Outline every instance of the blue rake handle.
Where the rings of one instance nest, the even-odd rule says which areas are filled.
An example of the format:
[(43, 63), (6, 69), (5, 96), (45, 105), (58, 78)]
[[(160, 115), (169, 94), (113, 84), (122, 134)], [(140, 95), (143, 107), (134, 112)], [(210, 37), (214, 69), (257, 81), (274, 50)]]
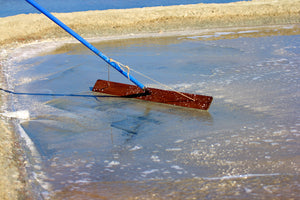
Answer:
[(132, 82), (139, 87), (144, 90), (147, 88), (128, 73), (121, 69), (121, 67), (115, 62), (101, 52), (91, 44), (70, 28), (54, 16), (44, 8), (42, 7), (37, 3), (33, 0), (26, 0), (26, 1), (38, 10), (45, 15), (51, 20), (54, 22), (71, 35), (88, 48), (92, 51), (98, 56), (114, 68), (127, 78)]

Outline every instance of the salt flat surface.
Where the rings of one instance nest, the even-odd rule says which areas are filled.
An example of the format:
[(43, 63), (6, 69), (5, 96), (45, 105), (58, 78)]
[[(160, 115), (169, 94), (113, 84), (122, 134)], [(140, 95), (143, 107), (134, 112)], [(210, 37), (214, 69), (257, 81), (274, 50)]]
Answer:
[[(299, 91), (300, 53), (299, 36), (281, 36), (254, 38), (242, 38), (227, 40), (204, 41), (199, 37), (179, 37), (157, 38), (103, 42), (95, 45), (109, 56), (167, 85), (184, 92), (210, 95), (215, 98), (209, 112), (163, 105), (135, 100), (114, 98), (90, 92), (91, 88), (98, 78), (107, 79), (107, 65), (80, 45), (68, 45), (58, 51), (24, 60), (13, 64), (8, 70), (13, 110), (27, 110), (30, 114), (30, 120), (24, 121), (20, 124), (33, 143), (42, 160), (38, 165), (44, 176), (39, 176), (45, 186), (44, 189), (59, 198), (80, 198), (86, 196), (96, 199), (100, 196), (116, 199), (135, 197), (144, 198), (153, 198), (154, 193), (158, 198), (173, 199), (210, 197), (211, 198), (235, 197), (249, 199), (259, 196), (264, 197), (296, 197), (299, 193), (299, 139), (300, 134), (299, 107)], [(128, 83), (121, 75), (111, 69), (110, 78), (115, 81)], [(163, 87), (134, 74), (142, 82), (153, 87)], [(220, 32), (216, 35), (232, 34)]]

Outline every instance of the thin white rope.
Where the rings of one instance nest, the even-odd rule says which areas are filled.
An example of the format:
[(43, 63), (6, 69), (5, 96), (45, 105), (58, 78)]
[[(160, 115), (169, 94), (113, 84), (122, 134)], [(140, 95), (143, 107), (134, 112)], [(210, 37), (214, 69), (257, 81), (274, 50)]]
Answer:
[(110, 67), (109, 63), (107, 67), (108, 73), (108, 81), (110, 81)]
[(120, 68), (124, 71), (125, 71), (122, 67), (126, 68), (128, 71), (127, 70), (128, 78), (129, 80), (129, 74), (130, 70), (150, 80), (162, 86), (179, 94), (184, 97), (193, 101), (194, 101), (196, 100), (186, 95), (181, 92), (178, 91), (173, 88), (158, 81), (148, 76), (146, 76), (146, 75), (131, 68), (130, 67), (110, 58), (110, 61), (112, 61), (118, 64)]

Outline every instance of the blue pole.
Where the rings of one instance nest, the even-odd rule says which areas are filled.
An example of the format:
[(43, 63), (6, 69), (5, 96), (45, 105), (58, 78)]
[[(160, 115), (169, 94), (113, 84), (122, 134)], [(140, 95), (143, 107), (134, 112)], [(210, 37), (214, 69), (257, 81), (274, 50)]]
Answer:
[(88, 42), (78, 34), (62, 22), (54, 16), (44, 8), (42, 7), (37, 3), (33, 0), (26, 0), (26, 1), (38, 10), (45, 15), (54, 22), (79, 41), (88, 48), (101, 58), (110, 65), (122, 74), (132, 82), (143, 90), (146, 89), (144, 85), (142, 84), (129, 74), (120, 68), (120, 66), (115, 62), (110, 60), (107, 56), (102, 53), (96, 48)]

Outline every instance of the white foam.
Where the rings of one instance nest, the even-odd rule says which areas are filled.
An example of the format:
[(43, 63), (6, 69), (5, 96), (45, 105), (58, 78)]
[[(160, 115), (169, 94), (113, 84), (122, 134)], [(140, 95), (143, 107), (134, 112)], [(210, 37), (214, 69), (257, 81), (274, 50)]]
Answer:
[(177, 170), (183, 170), (183, 168), (182, 168), (177, 165), (174, 165), (170, 167)]
[(24, 120), (28, 120), (30, 119), (30, 115), (28, 110), (19, 110), (21, 111), (9, 112), (1, 113), (2, 116), (10, 118), (14, 118)]
[(152, 170), (147, 170), (141, 173), (144, 175), (146, 175), (154, 173), (160, 171), (157, 169), (150, 169)]
[(227, 35), (234, 34), (234, 32), (216, 32), (215, 35), (217, 37), (223, 35)]
[(132, 148), (128, 150), (130, 151), (134, 151), (139, 150), (143, 148), (142, 146), (137, 145)]
[[(41, 157), (35, 146), (33, 142), (27, 134), (20, 124), (17, 124), (18, 132), (20, 133), (20, 137), (25, 141), (26, 148), (27, 146), (30, 151), (32, 157), (34, 158), (34, 162), (37, 163), (41, 163)], [(48, 191), (51, 187), (51, 184), (44, 181), (48, 179), (46, 175), (41, 171), (40, 172), (40, 167), (37, 167), (37, 165), (35, 165), (34, 170), (37, 170), (37, 172), (33, 171), (28, 171), (31, 172), (31, 176), (34, 180), (38, 182), (41, 187), (45, 190), (43, 193)]]
[(61, 166), (68, 167), (72, 167), (73, 165), (73, 164), (66, 162), (68, 163), (66, 163)]
[(290, 26), (285, 26), (282, 28), (287, 29), (292, 29), (296, 26), (292, 25)]
[(30, 138), (20, 124), (17, 125), (17, 126), (20, 133), (21, 138), (23, 138), (26, 144), (26, 145), (30, 150), (32, 154), (36, 157), (40, 157), (38, 152), (35, 147), (34, 144)]
[(116, 161), (110, 161), (112, 162), (108, 163), (107, 167), (112, 167), (120, 165), (120, 162)]
[(169, 148), (165, 150), (169, 152), (174, 151), (181, 151), (183, 149), (181, 148)]
[(46, 42), (48, 41), (44, 42), (37, 41), (32, 43), (22, 45), (15, 49), (11, 52), (9, 54), (13, 57), (13, 61), (16, 62), (20, 62), (27, 59), (37, 56), (42, 53), (50, 52), (53, 51), (67, 42), (52, 42), (54, 41)]
[(192, 39), (205, 38), (209, 38), (214, 36), (212, 35), (204, 35), (202, 36), (197, 36), (187, 37), (188, 39)]
[(114, 170), (106, 168), (105, 171), (107, 171), (113, 173), (114, 171)]
[(247, 31), (242, 31), (236, 32), (239, 34), (252, 33), (260, 32), (257, 30), (249, 30)]
[(181, 139), (180, 139), (177, 140), (173, 143), (181, 143), (185, 141)]
[(253, 177), (262, 177), (277, 176), (282, 175), (278, 173), (274, 173), (272, 174), (247, 174), (235, 175), (231, 175), (220, 177), (210, 177), (204, 178), (202, 179), (209, 180), (223, 180), (238, 179), (240, 178), (245, 179)]
[(94, 163), (90, 163), (84, 166), (87, 168), (91, 168), (92, 167)]
[(197, 156), (201, 155), (201, 151), (199, 150), (195, 150), (190, 153), (192, 156)]
[(155, 162), (160, 162), (160, 160), (158, 156), (154, 155), (152, 155), (151, 158), (152, 161)]
[(75, 181), (75, 183), (79, 183), (84, 184), (90, 183), (92, 181), (89, 179), (83, 179)]
[(206, 38), (205, 39), (213, 37), (219, 37), (224, 35), (228, 35), (235, 34), (234, 32), (216, 32), (212, 35), (206, 35), (194, 36), (186, 37), (186, 38), (194, 40), (202, 38)]

